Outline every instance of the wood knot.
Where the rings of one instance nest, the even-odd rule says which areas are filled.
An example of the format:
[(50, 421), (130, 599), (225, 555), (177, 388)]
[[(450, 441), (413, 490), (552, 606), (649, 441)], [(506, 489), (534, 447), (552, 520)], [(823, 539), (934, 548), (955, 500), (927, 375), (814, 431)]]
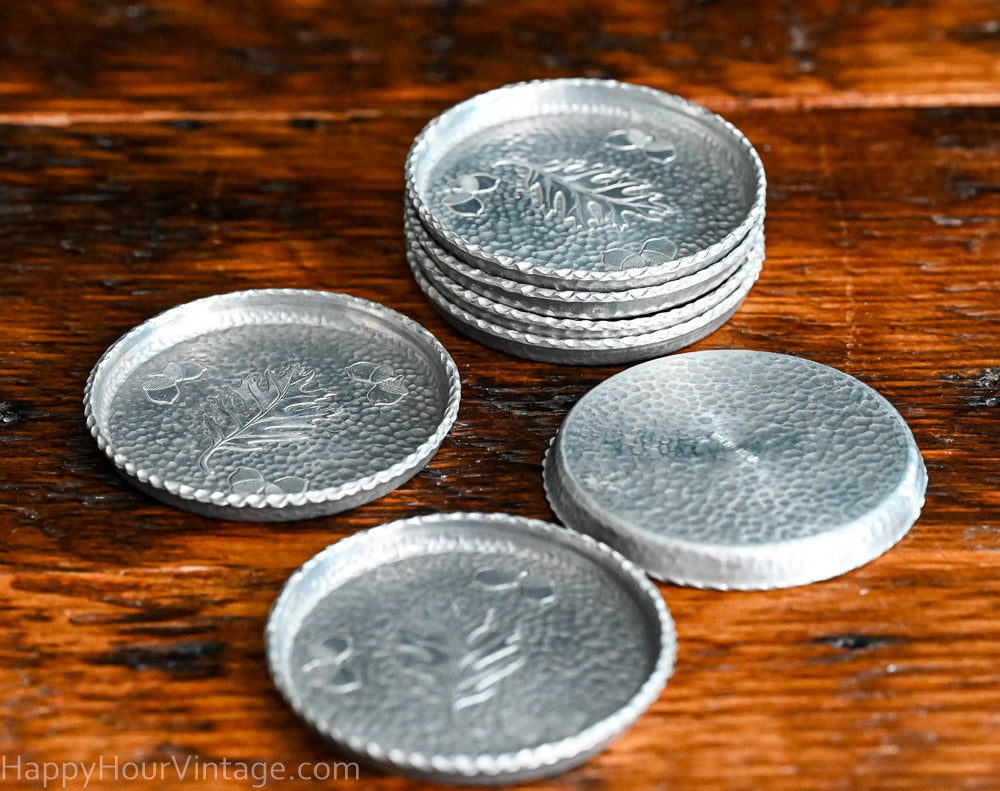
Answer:
[(0, 402), (0, 428), (5, 428), (27, 422), (28, 419), (25, 410), (10, 402)]
[(895, 642), (894, 638), (878, 635), (854, 634), (838, 634), (819, 637), (812, 641), (816, 644), (827, 645), (831, 647), (847, 651), (863, 651), (883, 646)]

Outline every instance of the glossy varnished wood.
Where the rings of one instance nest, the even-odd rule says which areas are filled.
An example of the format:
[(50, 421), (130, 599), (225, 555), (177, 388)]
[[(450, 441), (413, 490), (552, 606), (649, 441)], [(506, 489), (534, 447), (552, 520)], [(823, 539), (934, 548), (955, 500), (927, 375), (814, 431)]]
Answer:
[(427, 103), (456, 101), (478, 91), (521, 79), (584, 75), (641, 81), (662, 89), (728, 104), (756, 99), (771, 106), (935, 104), (942, 98), (953, 104), (991, 104), (997, 88), (1000, 17), (994, 0), (763, 0), (672, 0), (572, 0), (551, 5), (529, 0), (498, 3), (449, 0), (330, 2), (326, 0), (153, 0), (132, 3), (125, 0), (9, 0), (0, 7), (0, 115), (35, 114), (48, 122), (65, 122), (82, 114), (196, 112), (211, 114), (383, 113), (402, 98)]
[[(478, 90), (515, 79), (596, 72), (678, 91), (723, 111), (759, 147), (768, 175), (767, 261), (761, 279), (736, 317), (694, 348), (742, 347), (800, 354), (854, 374), (886, 395), (910, 422), (929, 467), (926, 511), (909, 536), (881, 559), (835, 580), (779, 592), (727, 593), (660, 586), (679, 626), (680, 650), (675, 676), (652, 710), (612, 750), (539, 788), (806, 789), (1000, 788), (1000, 312), (1000, 117), (996, 62), (999, 9), (988, 2), (859, 3), (494, 3), (154, 2), (17, 1), (0, 6), (0, 116), (0, 558), (0, 754), (25, 761), (280, 761), (289, 766), (334, 758), (287, 710), (266, 676), (261, 633), (268, 608), (288, 574), (316, 551), (346, 534), (402, 516), (453, 509), (503, 510), (551, 520), (541, 488), (541, 454), (571, 404), (618, 368), (572, 368), (521, 361), (484, 348), (446, 327), (406, 273), (401, 213), (402, 168), (408, 144), (434, 113)], [(87, 373), (113, 339), (160, 310), (209, 293), (264, 286), (315, 287), (376, 299), (419, 320), (444, 342), (458, 362), (464, 389), (460, 420), (429, 467), (393, 494), (347, 514), (299, 523), (258, 525), (211, 520), (161, 506), (119, 479), (85, 430), (80, 400)], [(169, 773), (150, 789), (250, 789), (251, 782), (182, 779)], [(364, 788), (419, 788), (403, 779), (364, 773)], [(336, 785), (286, 779), (270, 787), (304, 790)], [(5, 788), (39, 787), (9, 775)]]

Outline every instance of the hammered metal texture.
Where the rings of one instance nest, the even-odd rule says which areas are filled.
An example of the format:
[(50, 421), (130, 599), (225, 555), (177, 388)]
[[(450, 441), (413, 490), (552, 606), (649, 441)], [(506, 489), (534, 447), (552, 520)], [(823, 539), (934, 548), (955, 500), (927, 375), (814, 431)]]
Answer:
[(546, 485), (555, 511), (568, 525), (599, 535), (657, 577), (697, 586), (727, 588), (769, 588), (799, 584), (835, 576), (872, 560), (901, 538), (918, 517), (926, 485), (926, 471), (911, 433), (899, 413), (879, 394), (850, 375), (805, 359), (769, 353), (730, 350), (689, 353), (638, 365), (602, 383), (579, 401), (562, 424), (546, 462)]
[(531, 360), (561, 364), (588, 365), (616, 364), (652, 358), (683, 348), (707, 336), (724, 324), (739, 308), (755, 281), (755, 276), (746, 278), (737, 289), (704, 313), (679, 324), (652, 332), (636, 335), (595, 339), (585, 338), (555, 338), (542, 334), (513, 330), (481, 318), (452, 303), (431, 284), (423, 274), (412, 250), (408, 250), (407, 255), (415, 280), (436, 310), (449, 324), (470, 337), (492, 348)]
[(614, 740), (656, 699), (670, 674), (676, 650), (674, 627), (660, 594), (635, 566), (599, 542), (553, 525), (508, 515), (455, 513), (413, 518), (362, 532), (324, 550), (292, 575), (272, 609), (266, 630), (267, 656), (274, 681), (295, 711), (319, 733), (364, 760), (382, 768), (440, 781), (495, 784), (549, 775), (579, 763)]
[(482, 94), (452, 108), (431, 122), (415, 140), (405, 165), (409, 199), (425, 227), (447, 249), (481, 269), (523, 282), (561, 288), (616, 290), (623, 286), (653, 285), (693, 272), (725, 255), (763, 219), (765, 180), (759, 157), (744, 136), (730, 124), (700, 106), (657, 90), (610, 81), (571, 79), (517, 84)]
[(122, 473), (140, 488), (172, 504), (198, 512), (232, 519), (283, 520), (336, 512), (376, 498), (411, 477), (432, 456), (455, 419), (459, 398), (458, 371), (441, 345), (416, 323), (380, 305), (340, 294), (295, 290), (240, 291), (176, 307), (135, 329), (110, 348), (92, 372), (85, 399), (91, 431)]

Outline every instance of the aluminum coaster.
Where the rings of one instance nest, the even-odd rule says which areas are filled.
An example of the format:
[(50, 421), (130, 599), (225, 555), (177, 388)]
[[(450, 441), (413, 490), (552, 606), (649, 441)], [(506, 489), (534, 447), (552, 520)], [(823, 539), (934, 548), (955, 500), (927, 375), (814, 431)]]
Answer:
[(267, 659), (275, 684), (298, 715), (329, 741), (376, 767), (437, 781), (482, 784), (511, 783), (551, 775), (585, 761), (624, 732), (658, 696), (671, 673), (676, 651), (676, 631), (661, 595), (640, 570), (611, 549), (587, 537), (544, 522), (503, 514), (452, 513), (406, 519), (356, 534), (320, 552), (292, 575), (272, 608), (265, 631)]
[(333, 513), (368, 502), (401, 485), (428, 462), (456, 419), (461, 383), (454, 362), (434, 337), (413, 321), (381, 305), (341, 294), (303, 290), (252, 290), (211, 297), (170, 309), (127, 333), (107, 351), (90, 374), (84, 398), (88, 425), (99, 444), (130, 483), (164, 502), (202, 514), (230, 519), (287, 520)]
[(581, 399), (565, 419), (546, 457), (545, 483), (552, 508), (565, 524), (603, 539), (658, 578), (699, 587), (749, 589), (786, 587), (831, 578), (876, 558), (904, 536), (919, 514), (926, 486), (926, 471), (913, 437), (901, 416), (882, 396), (853, 377), (819, 363), (784, 355), (727, 349), (683, 354), (635, 366), (603, 382)]
[(513, 280), (560, 288), (617, 290), (627, 281), (631, 286), (654, 285), (698, 270), (724, 256), (763, 219), (766, 181), (760, 159), (746, 138), (728, 122), (696, 104), (650, 88), (603, 80), (563, 79), (516, 84), (481, 94), (450, 109), (428, 124), (413, 142), (406, 164), (407, 196), (424, 225), (449, 251), (478, 267)]

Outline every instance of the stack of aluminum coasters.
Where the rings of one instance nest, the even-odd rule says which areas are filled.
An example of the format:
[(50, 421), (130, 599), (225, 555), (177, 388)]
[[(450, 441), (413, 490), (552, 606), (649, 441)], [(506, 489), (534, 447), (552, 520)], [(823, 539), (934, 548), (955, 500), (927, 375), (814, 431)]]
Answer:
[(452, 108), (429, 123), (413, 142), (407, 161), (405, 222), (409, 264), (420, 287), (448, 323), (487, 345), (529, 359), (568, 364), (610, 364), (650, 358), (681, 348), (713, 332), (737, 310), (758, 276), (764, 257), (765, 176), (759, 157), (747, 139), (732, 125), (697, 104), (652, 89), (612, 81), (568, 79), (516, 84), (482, 94)]

